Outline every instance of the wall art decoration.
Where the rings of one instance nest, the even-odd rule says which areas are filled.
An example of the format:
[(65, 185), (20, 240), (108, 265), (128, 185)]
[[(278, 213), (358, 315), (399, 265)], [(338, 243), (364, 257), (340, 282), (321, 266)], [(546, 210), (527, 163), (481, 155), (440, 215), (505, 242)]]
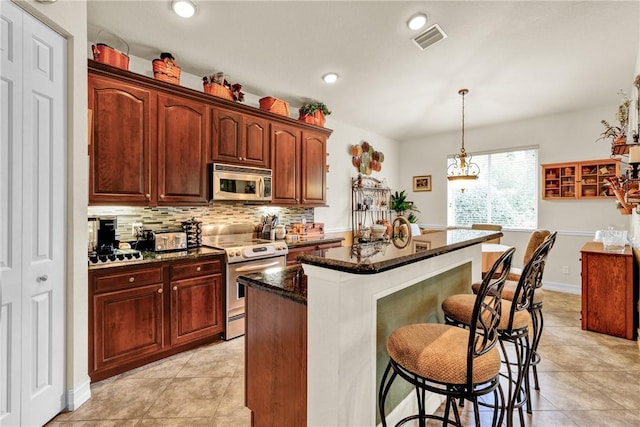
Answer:
[(413, 190), (414, 192), (423, 191), (431, 191), (431, 175), (426, 175), (422, 176), (414, 176), (413, 179)]
[(375, 150), (372, 145), (365, 141), (360, 144), (351, 145), (349, 151), (352, 157), (352, 163), (359, 173), (370, 176), (373, 171), (380, 172), (384, 158), (384, 153)]

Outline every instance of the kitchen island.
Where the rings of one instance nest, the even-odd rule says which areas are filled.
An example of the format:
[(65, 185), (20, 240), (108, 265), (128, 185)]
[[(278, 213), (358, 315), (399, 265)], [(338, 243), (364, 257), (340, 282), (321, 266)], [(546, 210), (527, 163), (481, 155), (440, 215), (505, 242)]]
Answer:
[[(400, 325), (421, 322), (444, 322), (440, 302), (450, 294), (470, 292), (470, 283), (481, 279), (481, 243), (503, 235), (499, 232), (455, 229), (415, 236), (407, 247), (400, 250), (386, 240), (327, 249), (324, 257), (304, 255), (299, 258), (302, 264), (274, 272), (242, 276), (239, 281), (247, 286), (246, 379), (246, 404), (252, 411), (253, 425), (372, 426), (379, 424), (377, 405), (377, 387), (388, 359), (385, 347), (387, 336)], [(388, 421), (392, 424), (407, 414), (415, 411), (415, 398), (410, 388), (398, 381), (389, 397)], [(440, 405), (440, 399), (433, 396), (427, 402), (427, 410), (434, 410)]]

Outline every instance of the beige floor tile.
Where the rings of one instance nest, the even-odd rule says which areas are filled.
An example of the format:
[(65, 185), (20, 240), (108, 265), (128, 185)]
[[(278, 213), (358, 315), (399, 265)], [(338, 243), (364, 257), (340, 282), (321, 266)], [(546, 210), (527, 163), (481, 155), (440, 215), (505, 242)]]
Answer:
[(589, 383), (585, 382), (576, 372), (556, 372), (546, 373), (539, 373), (541, 381), (545, 386), (541, 388), (540, 394), (553, 404), (556, 408), (564, 410), (581, 410), (604, 409), (612, 409), (621, 410), (625, 408), (607, 396), (592, 387)]
[(625, 411), (603, 410), (601, 411), (564, 411), (564, 413), (578, 425), (581, 427), (625, 427), (640, 426), (640, 411)]
[(635, 373), (617, 371), (609, 372), (582, 372), (577, 375), (587, 383), (591, 385), (593, 389), (613, 400), (627, 409), (636, 410), (640, 410), (640, 401), (638, 398), (640, 395), (640, 380)]
[(222, 401), (218, 399), (212, 399), (192, 398), (188, 396), (171, 396), (163, 395), (156, 400), (146, 413), (145, 418), (153, 418), (157, 419), (172, 418), (211, 418)]
[(225, 393), (232, 379), (231, 376), (227, 378), (176, 378), (167, 386), (161, 396), (184, 398), (209, 399), (221, 399)]
[(181, 353), (139, 368), (135, 369), (124, 374), (121, 376), (136, 378), (175, 378), (187, 362), (192, 358), (196, 351), (190, 351), (185, 353)]
[(140, 420), (136, 427), (207, 427), (211, 426), (211, 420), (206, 417), (201, 417), (197, 418), (168, 418), (156, 419), (146, 418)]
[(243, 408), (243, 410), (233, 415), (227, 416), (219, 416), (214, 417), (210, 425), (213, 427), (251, 427), (251, 413), (247, 408)]
[(90, 420), (74, 421), (70, 420), (68, 421), (54, 421), (46, 425), (48, 427), (116, 427), (134, 427), (139, 425), (139, 419), (130, 419), (128, 420)]

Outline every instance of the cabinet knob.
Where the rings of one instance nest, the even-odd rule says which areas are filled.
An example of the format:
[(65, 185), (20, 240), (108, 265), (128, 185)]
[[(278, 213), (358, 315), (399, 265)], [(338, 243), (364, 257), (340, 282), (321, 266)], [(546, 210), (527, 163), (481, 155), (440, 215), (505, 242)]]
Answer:
[(174, 291), (177, 291), (178, 289), (177, 285), (176, 287), (175, 285), (173, 288)]
[(243, 160), (242, 157), (238, 157), (238, 160)]
[(163, 195), (162, 193), (160, 196), (161, 199), (164, 199), (165, 197), (164, 193)]
[(163, 293), (163, 289), (161, 288), (159, 288), (157, 292), (160, 294)]
[(149, 200), (150, 200), (151, 197), (150, 194), (145, 194), (146, 199)]
[(197, 266), (196, 271), (199, 271), (197, 272), (201, 271), (201, 266)]
[(130, 277), (129, 280), (130, 283), (132, 283), (136, 280), (135, 279), (134, 277)]

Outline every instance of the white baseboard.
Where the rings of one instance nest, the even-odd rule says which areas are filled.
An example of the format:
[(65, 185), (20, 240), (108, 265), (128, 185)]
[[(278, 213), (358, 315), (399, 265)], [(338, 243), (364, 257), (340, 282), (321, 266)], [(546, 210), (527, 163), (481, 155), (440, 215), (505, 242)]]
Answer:
[(69, 411), (73, 411), (77, 409), (84, 403), (90, 399), (91, 395), (90, 385), (90, 381), (88, 380), (76, 388), (67, 390), (67, 408)]
[(577, 295), (581, 295), (581, 288), (576, 286), (563, 283), (544, 281), (543, 284), (543, 289), (553, 291), (571, 294)]

